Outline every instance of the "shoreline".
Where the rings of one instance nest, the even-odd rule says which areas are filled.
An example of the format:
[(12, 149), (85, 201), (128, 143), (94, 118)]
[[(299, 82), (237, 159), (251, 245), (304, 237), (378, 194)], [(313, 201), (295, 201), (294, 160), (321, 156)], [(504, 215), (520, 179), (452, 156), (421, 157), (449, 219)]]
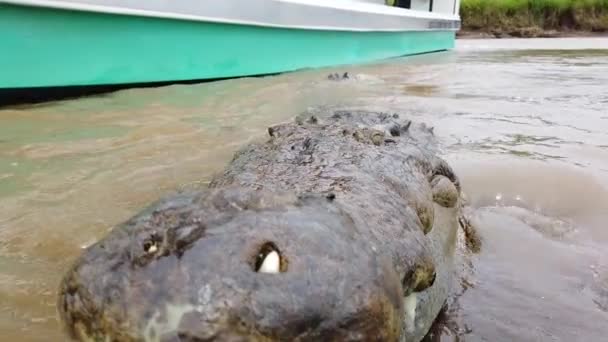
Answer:
[(608, 0), (461, 0), (460, 12), (461, 22), (461, 31), (458, 36), (469, 38), (545, 38), (604, 37), (608, 36)]
[(550, 30), (546, 30), (536, 27), (532, 27), (528, 28), (515, 28), (509, 31), (501, 30), (461, 30), (456, 33), (456, 39), (502, 39), (519, 38), (523, 39), (536, 38), (595, 38), (608, 37), (608, 32), (599, 32), (570, 30), (566, 31)]

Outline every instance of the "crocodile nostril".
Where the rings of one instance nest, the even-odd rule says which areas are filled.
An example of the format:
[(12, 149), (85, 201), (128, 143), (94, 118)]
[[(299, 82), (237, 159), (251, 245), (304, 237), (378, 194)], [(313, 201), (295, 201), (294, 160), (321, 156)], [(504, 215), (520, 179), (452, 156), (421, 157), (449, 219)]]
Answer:
[(259, 273), (267, 273), (274, 274), (286, 271), (285, 270), (285, 263), (278, 248), (272, 243), (268, 242), (263, 245), (260, 249), (256, 257), (255, 264), (255, 271)]

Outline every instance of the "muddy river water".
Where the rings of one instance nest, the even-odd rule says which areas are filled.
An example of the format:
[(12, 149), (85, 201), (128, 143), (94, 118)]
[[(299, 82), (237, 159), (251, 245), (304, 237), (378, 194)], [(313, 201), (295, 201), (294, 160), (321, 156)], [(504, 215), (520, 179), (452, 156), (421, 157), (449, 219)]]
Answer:
[[(0, 109), (0, 339), (6, 341), (63, 341), (55, 310), (56, 288), (64, 271), (80, 251), (147, 204), (174, 189), (204, 186), (211, 176), (223, 168), (235, 150), (249, 142), (264, 138), (266, 126), (292, 118), (310, 106), (335, 105), (399, 112), (434, 126), (444, 154), (459, 174), (483, 242), (483, 250), (462, 267), (460, 287), (429, 341), (606, 341), (608, 337), (608, 38), (525, 40), (459, 40), (454, 51), (388, 61), (370, 65), (299, 72), (264, 78), (249, 78), (196, 85), (180, 85), (151, 89), (136, 89), (82, 99)], [(330, 72), (349, 72), (350, 79), (337, 82), (326, 79)]]

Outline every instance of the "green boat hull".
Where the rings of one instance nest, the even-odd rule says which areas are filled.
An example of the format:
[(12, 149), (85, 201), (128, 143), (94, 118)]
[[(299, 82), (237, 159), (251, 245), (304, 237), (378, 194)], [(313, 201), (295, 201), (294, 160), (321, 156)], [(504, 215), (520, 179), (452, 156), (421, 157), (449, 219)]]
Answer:
[(22, 88), (132, 84), (211, 79), (270, 74), (309, 68), (354, 64), (401, 56), (446, 50), (454, 47), (455, 31), (436, 31), (367, 32), (296, 29), (216, 23), (101, 13), (0, 4), (0, 40), (3, 51), (0, 55), (0, 90)]

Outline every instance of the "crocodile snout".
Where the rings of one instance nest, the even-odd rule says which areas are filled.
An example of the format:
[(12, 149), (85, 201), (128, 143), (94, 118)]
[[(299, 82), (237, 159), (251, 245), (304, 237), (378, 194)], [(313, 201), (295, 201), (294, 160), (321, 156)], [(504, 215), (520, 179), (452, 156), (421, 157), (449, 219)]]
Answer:
[(400, 335), (403, 323), (403, 279), (396, 273), (388, 254), (373, 249), (357, 237), (357, 228), (347, 215), (325, 198), (305, 199), (254, 194), (247, 199), (221, 192), (213, 194), (185, 194), (157, 204), (115, 230), (106, 238), (88, 249), (67, 275), (62, 284), (59, 307), (61, 315), (71, 336), (81, 340), (144, 341), (333, 341), (396, 341)]

